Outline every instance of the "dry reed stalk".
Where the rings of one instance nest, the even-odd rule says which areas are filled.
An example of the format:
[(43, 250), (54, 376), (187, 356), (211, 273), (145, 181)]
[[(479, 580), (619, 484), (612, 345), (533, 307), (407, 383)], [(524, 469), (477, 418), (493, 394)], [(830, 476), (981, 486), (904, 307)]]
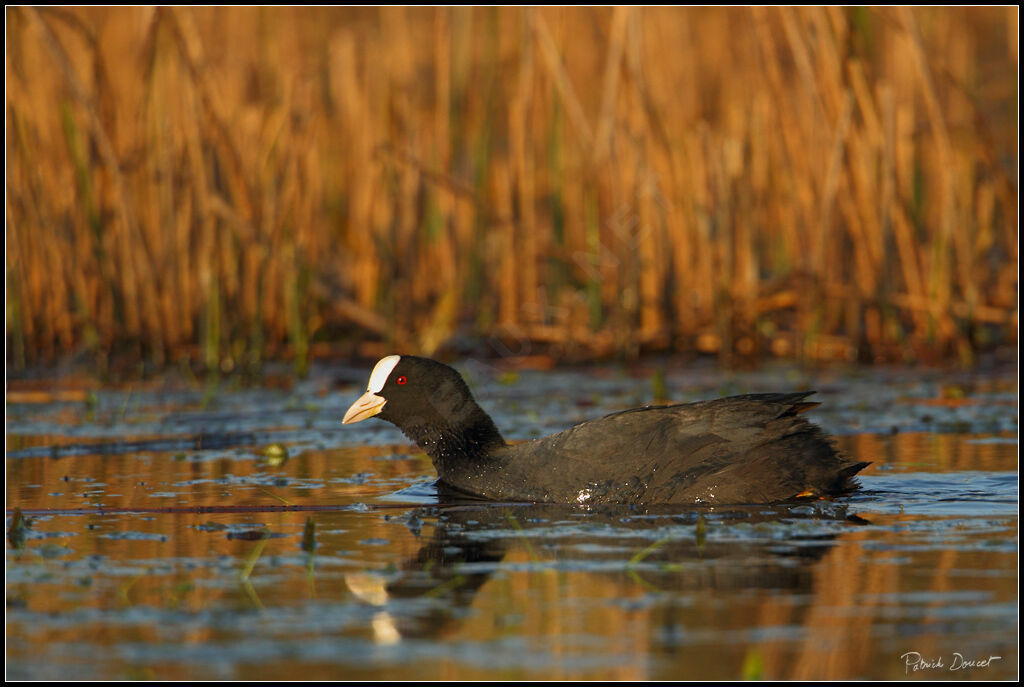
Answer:
[(639, 335), (640, 342), (664, 345), (667, 332), (664, 319), (665, 305), (662, 298), (661, 285), (665, 283), (664, 256), (662, 225), (658, 216), (657, 189), (653, 185), (641, 188), (637, 199), (638, 205), (638, 217), (639, 249), (638, 253), (639, 287), (641, 305)]
[(631, 15), (629, 7), (619, 6), (614, 8), (611, 23), (609, 46), (606, 58), (602, 89), (602, 102), (594, 144), (593, 157), (595, 163), (603, 162), (609, 153), (612, 134), (612, 129), (619, 85), (626, 34)]
[(578, 139), (580, 147), (584, 150), (591, 150), (593, 146), (593, 133), (571, 80), (566, 70), (550, 29), (541, 12), (532, 13), (534, 31), (536, 36), (540, 53), (571, 120), (574, 133)]
[(485, 336), (498, 321), (565, 351), (634, 355), (638, 342), (731, 353), (734, 346), (753, 351), (762, 328), (773, 349), (845, 356), (853, 345), (877, 351), (964, 348), (963, 330), (983, 326), (1016, 340), (1016, 195), (1013, 166), (1000, 157), (1015, 127), (995, 103), (1013, 79), (986, 77), (994, 87), (974, 88), (979, 74), (997, 75), (993, 53), (978, 48), (997, 25), (989, 10), (941, 10), (918, 22), (920, 11), (817, 9), (635, 9), (479, 10), (239, 9), (9, 11), (9, 229), (11, 235), (8, 324), (28, 360), (42, 360), (86, 344), (101, 357), (130, 343), (151, 359), (174, 359), (200, 343), (207, 365), (229, 367), (241, 356), (291, 355), (314, 350), (320, 327), (353, 347), (369, 336), (434, 349), (461, 325)]
[[(754, 26), (761, 51), (763, 69), (772, 92), (777, 111), (777, 119), (776, 130), (781, 133), (784, 145), (785, 161), (796, 178), (811, 178), (811, 172), (806, 166), (807, 158), (804, 154), (805, 147), (800, 143), (797, 137), (801, 128), (798, 124), (799, 118), (793, 114), (793, 107), (782, 77), (783, 66), (771, 34), (767, 12), (762, 8), (753, 9)], [(808, 272), (816, 268), (808, 259), (811, 255), (810, 251), (800, 245), (802, 241), (795, 230), (799, 224), (808, 224), (813, 216), (813, 200), (806, 189), (796, 188), (796, 206), (800, 213), (792, 223), (782, 223), (783, 230), (791, 232), (789, 239), (792, 246), (799, 246), (792, 253), (802, 256), (801, 267)]]
[(816, 264), (824, 264), (825, 260), (827, 240), (826, 228), (831, 226), (833, 207), (841, 179), (843, 154), (853, 113), (853, 101), (848, 95), (844, 100), (843, 112), (835, 129), (834, 139), (829, 148), (831, 152), (823, 182), (817, 222), (819, 229), (812, 237), (810, 250), (812, 259)]
[(945, 118), (939, 104), (914, 16), (905, 7), (898, 11), (900, 23), (906, 32), (913, 64), (916, 71), (933, 135), (935, 160), (938, 177), (936, 184), (937, 201), (935, 218), (937, 229), (932, 245), (931, 267), (929, 277), (929, 289), (936, 304), (935, 311), (941, 337), (949, 339), (953, 334), (951, 321), (942, 313), (948, 308), (951, 296), (949, 263), (953, 260), (949, 252), (953, 234), (954, 210), (957, 202), (953, 180), (953, 160)]
[(516, 88), (509, 105), (509, 118), (508, 122), (511, 171), (509, 183), (515, 187), (509, 191), (514, 194), (514, 210), (512, 199), (506, 204), (498, 205), (506, 211), (499, 213), (505, 217), (515, 217), (516, 221), (505, 228), (509, 232), (510, 242), (504, 258), (511, 273), (506, 282), (513, 290), (515, 316), (506, 324), (515, 324), (518, 318), (525, 315), (529, 324), (530, 316), (523, 312), (525, 305), (533, 300), (537, 291), (537, 239), (536, 203), (537, 185), (534, 171), (536, 167), (528, 134), (529, 111), (534, 79), (533, 41), (528, 26), (524, 24), (520, 31), (519, 60)]
[(102, 126), (94, 104), (79, 79), (62, 45), (46, 23), (33, 8), (24, 8), (25, 13), (42, 39), (62, 73), (69, 88), (85, 111), (87, 120), (101, 157), (114, 186), (114, 193), (120, 213), (122, 235), (119, 244), (121, 252), (125, 314), (125, 326), (130, 335), (141, 335), (138, 297), (139, 287), (132, 247), (135, 243), (137, 231), (133, 206), (128, 197), (113, 147)]
[[(511, 329), (518, 325), (518, 299), (517, 276), (516, 227), (514, 222), (504, 222), (492, 228), (498, 235), (497, 243), (500, 247), (499, 270), (496, 280), (499, 294), (498, 315), (498, 326)], [(495, 208), (501, 217), (512, 217), (514, 200), (511, 185), (511, 175), (506, 165), (496, 162), (492, 169), (493, 196)]]
[(202, 43), (198, 35), (192, 12), (181, 8), (161, 8), (161, 22), (166, 22), (178, 46), (180, 56), (183, 60), (200, 99), (205, 114), (210, 120), (226, 155), (230, 173), (227, 180), (233, 188), (232, 200), (237, 204), (241, 215), (249, 220), (253, 221), (256, 204), (255, 195), (249, 185), (239, 149), (224, 118), (216, 89), (211, 86), (204, 62)]

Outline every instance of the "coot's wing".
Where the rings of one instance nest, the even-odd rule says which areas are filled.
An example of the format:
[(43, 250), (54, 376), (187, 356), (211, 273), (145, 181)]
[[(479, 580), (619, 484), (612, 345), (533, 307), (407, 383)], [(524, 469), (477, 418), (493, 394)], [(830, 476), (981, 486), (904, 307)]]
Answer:
[(839, 470), (846, 464), (822, 432), (797, 414), (815, 404), (803, 402), (811, 392), (788, 394), (752, 394), (690, 404), (636, 408), (587, 422), (552, 436), (513, 447), (505, 471), (509, 484), (531, 484), (545, 492), (533, 499), (585, 503), (614, 502), (655, 503), (751, 503), (784, 500), (809, 490), (831, 491)]

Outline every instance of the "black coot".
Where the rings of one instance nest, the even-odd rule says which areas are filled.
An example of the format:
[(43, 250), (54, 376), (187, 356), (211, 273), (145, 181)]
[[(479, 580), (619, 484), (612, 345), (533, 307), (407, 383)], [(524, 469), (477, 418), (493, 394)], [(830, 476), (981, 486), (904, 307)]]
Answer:
[(381, 359), (372, 371), (367, 392), (348, 409), (343, 420), (346, 424), (377, 416), (396, 425), (431, 457), (442, 484), (464, 494), (494, 500), (589, 504), (609, 503), (632, 504), (722, 504), (765, 503), (841, 494), (856, 486), (850, 478), (869, 463), (850, 461), (839, 454), (822, 431), (799, 415), (816, 404), (803, 400), (813, 392), (750, 394), (694, 403), (643, 407), (614, 413), (545, 438), (508, 445), (491, 419), (478, 405), (460, 375), (447, 365), (425, 358), (395, 355)]

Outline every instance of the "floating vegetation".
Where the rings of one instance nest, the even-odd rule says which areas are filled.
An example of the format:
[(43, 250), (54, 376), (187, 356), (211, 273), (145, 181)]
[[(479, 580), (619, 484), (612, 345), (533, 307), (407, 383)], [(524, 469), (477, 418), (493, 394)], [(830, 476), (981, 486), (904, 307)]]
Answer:
[(267, 464), (272, 467), (282, 467), (288, 460), (289, 454), (286, 448), (280, 444), (271, 444), (264, 448), (263, 455)]
[(11, 521), (8, 532), (8, 540), (12, 548), (19, 550), (24, 547), (29, 525), (27, 520), (19, 507), (15, 507), (11, 516)]
[(302, 538), (300, 546), (302, 550), (308, 553), (314, 553), (316, 546), (315, 528), (316, 529), (315, 523), (312, 518), (307, 518), (303, 530)]

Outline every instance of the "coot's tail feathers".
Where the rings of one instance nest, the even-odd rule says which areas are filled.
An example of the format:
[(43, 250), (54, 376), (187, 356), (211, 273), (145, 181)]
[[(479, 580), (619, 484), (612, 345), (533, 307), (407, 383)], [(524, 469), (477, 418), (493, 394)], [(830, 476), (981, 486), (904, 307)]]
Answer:
[(808, 391), (792, 392), (782, 392), (754, 393), (744, 394), (722, 398), (717, 400), (721, 401), (728, 400), (750, 400), (775, 403), (786, 405), (796, 404), (800, 402), (804, 399), (816, 393), (813, 389)]
[(811, 391), (791, 393), (792, 394), (778, 394), (779, 399), (770, 399), (782, 405), (789, 406), (786, 412), (782, 414), (783, 417), (790, 416), (794, 416), (808, 411), (820, 405), (820, 402), (808, 401), (803, 400), (817, 392)]
[(762, 403), (768, 403), (782, 407), (786, 410), (781, 413), (780, 417), (794, 416), (818, 406), (820, 402), (808, 401), (803, 400), (817, 392), (813, 390), (799, 392), (783, 393), (759, 393), (745, 394), (726, 398), (720, 400), (733, 402), (738, 401), (754, 401)]
[(857, 485), (853, 477), (861, 470), (871, 464), (870, 460), (864, 462), (858, 462), (847, 465), (840, 469), (839, 473), (842, 480), (847, 484), (850, 489), (855, 488)]
[(861, 470), (871, 464), (870, 460), (865, 462), (859, 462), (850, 464), (840, 469), (840, 476), (849, 479)]
[(855, 474), (872, 463), (869, 462), (851, 462), (845, 464), (839, 468), (836, 478), (829, 492), (831, 495), (840, 496), (847, 494), (855, 490), (859, 487), (859, 483), (855, 478)]
[(827, 486), (824, 492), (834, 495), (843, 495), (858, 488), (858, 482), (854, 479), (855, 475), (870, 464), (870, 462), (848, 460), (836, 447), (834, 440), (823, 433), (820, 428), (797, 416), (819, 405), (821, 403), (803, 400), (815, 393), (813, 390), (786, 394), (754, 394), (750, 396), (759, 396), (764, 400), (783, 406), (787, 409), (781, 413), (780, 418), (795, 418), (789, 431), (795, 433), (807, 433), (824, 442), (834, 461), (839, 462), (838, 466), (832, 468), (832, 480), (824, 482)]

